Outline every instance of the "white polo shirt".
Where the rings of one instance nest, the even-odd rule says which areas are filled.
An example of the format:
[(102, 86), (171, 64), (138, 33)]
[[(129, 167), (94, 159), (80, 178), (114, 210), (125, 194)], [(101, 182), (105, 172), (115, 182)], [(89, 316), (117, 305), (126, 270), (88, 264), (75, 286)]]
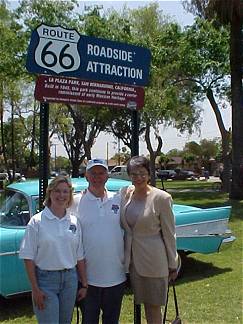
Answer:
[(124, 264), (124, 242), (123, 238), (124, 234), (120, 224), (120, 196), (119, 194), (107, 191), (107, 198), (102, 199), (95, 197), (88, 189), (87, 191), (80, 200), (78, 210), (78, 216), (80, 220), (82, 229), (84, 251), (86, 266), (88, 284), (99, 287), (109, 287), (120, 284), (126, 280)]
[(33, 260), (38, 267), (43, 270), (55, 270), (70, 269), (75, 267), (78, 260), (84, 259), (84, 255), (82, 241), (82, 236), (80, 223), (75, 216), (68, 213), (61, 219), (55, 216), (48, 207), (45, 207), (43, 211), (33, 216), (28, 223), (24, 237), (21, 244), (19, 256), (22, 259), (28, 259)]

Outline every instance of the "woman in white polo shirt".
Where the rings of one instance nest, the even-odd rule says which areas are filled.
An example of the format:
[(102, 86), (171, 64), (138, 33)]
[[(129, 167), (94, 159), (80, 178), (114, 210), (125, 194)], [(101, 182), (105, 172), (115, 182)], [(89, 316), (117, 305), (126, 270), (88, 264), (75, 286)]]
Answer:
[(82, 287), (78, 293), (79, 300), (84, 298), (87, 291), (87, 283), (84, 260), (81, 227), (75, 216), (66, 211), (66, 210), (73, 202), (72, 187), (70, 180), (64, 176), (57, 176), (49, 185), (47, 189), (44, 210), (32, 217), (28, 224), (20, 249), (20, 258), (24, 260), (28, 276), (31, 284), (32, 290), (33, 307), (38, 323), (65, 324), (71, 323), (72, 315), (76, 297), (78, 280), (82, 283)]

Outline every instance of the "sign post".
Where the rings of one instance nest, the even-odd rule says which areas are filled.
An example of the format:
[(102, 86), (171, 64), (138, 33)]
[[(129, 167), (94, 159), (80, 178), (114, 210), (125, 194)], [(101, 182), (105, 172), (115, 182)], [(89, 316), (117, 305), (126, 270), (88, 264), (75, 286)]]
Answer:
[(40, 174), (39, 183), (39, 209), (41, 210), (43, 207), (44, 198), (45, 198), (46, 189), (48, 185), (49, 163), (49, 126), (48, 128), (49, 122), (49, 103), (45, 103), (41, 102), (40, 105), (40, 135), (39, 156), (39, 170)]
[(132, 146), (131, 155), (134, 156), (139, 155), (139, 113), (137, 110), (133, 110), (131, 111), (132, 131)]

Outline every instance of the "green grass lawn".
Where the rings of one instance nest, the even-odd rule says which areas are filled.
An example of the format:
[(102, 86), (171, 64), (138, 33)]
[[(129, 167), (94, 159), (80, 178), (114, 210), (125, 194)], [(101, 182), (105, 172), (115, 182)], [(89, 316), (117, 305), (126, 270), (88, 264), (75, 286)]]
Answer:
[[(183, 264), (184, 268), (182, 277), (176, 281), (178, 299), (181, 317), (184, 324), (209, 324), (213, 323), (222, 324), (226, 324), (243, 323), (242, 318), (243, 279), (242, 264), (243, 257), (242, 252), (242, 231), (243, 209), (243, 201), (238, 202), (229, 200), (226, 194), (215, 192), (200, 192), (194, 191), (180, 192), (171, 192), (175, 203), (187, 204), (205, 208), (229, 205), (232, 205), (232, 214), (230, 222), (230, 227), (237, 239), (230, 248), (221, 252), (208, 255), (197, 254), (193, 254), (187, 257)], [(27, 323), (36, 323), (32, 310), (30, 297), (16, 298), (7, 301), (0, 300), (0, 323)], [(127, 324), (133, 322), (133, 298), (130, 292), (127, 291), (123, 303), (120, 323)], [(188, 181), (166, 182), (166, 188), (176, 189), (177, 188), (186, 189), (199, 188), (210, 189), (213, 184), (208, 182)], [(173, 304), (169, 303), (168, 318), (173, 319)], [(72, 324), (76, 323), (76, 310), (75, 312)], [(142, 311), (143, 323), (145, 323), (143, 309)]]
[[(199, 181), (181, 180), (175, 180), (175, 181), (168, 180), (163, 182), (164, 183), (164, 187), (166, 190), (169, 189), (202, 189), (200, 190), (208, 189), (212, 189), (213, 185), (213, 182), (209, 181), (203, 181), (205, 180)], [(156, 185), (157, 187), (161, 187), (161, 180), (157, 179), (156, 181)]]

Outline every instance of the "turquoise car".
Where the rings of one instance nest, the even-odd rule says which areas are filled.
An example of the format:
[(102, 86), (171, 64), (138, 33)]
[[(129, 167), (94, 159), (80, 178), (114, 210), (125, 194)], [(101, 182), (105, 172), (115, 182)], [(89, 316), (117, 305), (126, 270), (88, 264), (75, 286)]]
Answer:
[[(0, 201), (0, 295), (7, 297), (30, 291), (30, 286), (24, 266), (23, 262), (18, 256), (20, 244), (24, 234), (26, 226), (29, 220), (35, 213), (39, 211), (39, 182), (36, 180), (16, 183), (9, 185), (6, 190), (1, 192)], [(224, 246), (234, 241), (234, 238), (228, 228), (228, 223), (230, 215), (231, 207), (227, 207), (204, 209), (183, 205), (177, 205), (175, 204), (173, 208), (176, 219), (177, 249), (181, 254), (187, 254), (195, 252), (202, 253), (213, 253), (218, 251)], [(130, 182), (125, 180), (110, 178), (107, 183), (108, 190), (117, 191), (121, 188), (130, 184)], [(73, 178), (72, 182), (75, 194), (85, 189), (88, 185), (85, 178)]]

